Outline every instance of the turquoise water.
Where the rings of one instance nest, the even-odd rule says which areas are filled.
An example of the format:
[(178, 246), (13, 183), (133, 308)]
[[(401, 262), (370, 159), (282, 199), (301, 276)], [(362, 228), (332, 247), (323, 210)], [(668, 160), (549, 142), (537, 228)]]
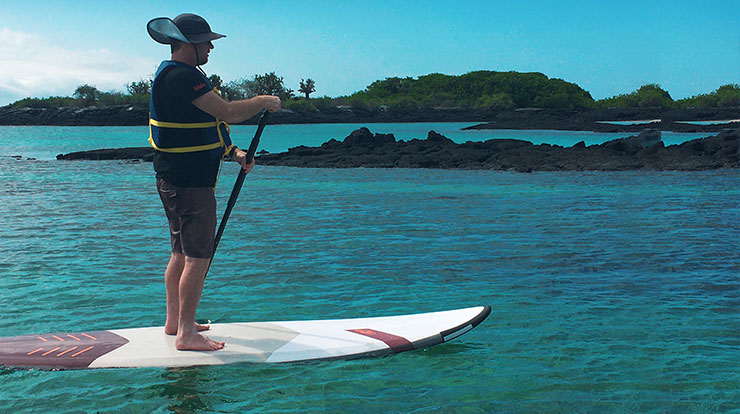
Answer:
[[(260, 150), (278, 153), (299, 145), (318, 146), (331, 139), (342, 140), (354, 130), (366, 126), (374, 133), (393, 133), (398, 140), (425, 139), (431, 129), (458, 143), (469, 141), (484, 141), (490, 139), (522, 139), (538, 144), (544, 143), (570, 146), (582, 140), (588, 145), (597, 144), (618, 138), (634, 135), (636, 133), (601, 133), (578, 131), (528, 130), (461, 130), (475, 123), (413, 123), (379, 124), (320, 124), (298, 125), (271, 125), (261, 141)], [(94, 149), (147, 146), (148, 127), (108, 127), (0, 126), (0, 142), (2, 154), (53, 160), (57, 154)], [(683, 133), (663, 132), (662, 136), (665, 145), (674, 145), (693, 139), (717, 134), (713, 133)], [(232, 126), (232, 134), (237, 145), (247, 148), (257, 126)]]
[[(280, 365), (240, 365), (178, 369), (135, 369), (55, 372), (0, 369), (0, 412), (57, 413), (119, 412), (123, 413), (368, 412), (426, 413), (551, 412), (740, 412), (740, 171), (682, 172), (550, 172), (523, 174), (509, 172), (382, 169), (329, 170), (258, 166), (248, 178), (208, 277), (198, 318), (221, 322), (377, 316), (430, 311), (489, 304), (494, 312), (479, 327), (449, 343), (429, 349), (372, 359)], [(165, 306), (162, 276), (169, 254), (166, 223), (155, 192), (151, 164), (110, 161), (55, 162), (53, 155), (72, 150), (142, 144), (142, 128), (1, 127), (0, 138), (0, 336), (162, 325)], [(235, 164), (224, 165), (216, 195), (223, 207), (238, 171)], [(262, 142), (284, 147), (305, 143), (279, 134), (280, 126), (268, 126)], [(306, 134), (326, 141), (334, 131), (317, 127)], [(581, 133), (561, 137), (581, 141)], [(299, 133), (303, 127), (283, 126)]]

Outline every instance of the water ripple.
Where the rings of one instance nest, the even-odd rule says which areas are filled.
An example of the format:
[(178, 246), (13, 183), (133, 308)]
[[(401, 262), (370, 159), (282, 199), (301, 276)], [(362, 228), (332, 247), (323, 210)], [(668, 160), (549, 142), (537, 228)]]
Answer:
[[(740, 225), (738, 172), (678, 173), (535, 173), (411, 170), (332, 170), (259, 167), (248, 178), (209, 275), (198, 317), (220, 322), (374, 316), (488, 304), (494, 309), (488, 321), (454, 342), (430, 349), (376, 359), (270, 366), (249, 364), (219, 367), (63, 372), (0, 370), (0, 406), (9, 411), (101, 412), (498, 412), (596, 412), (729, 411), (740, 406), (738, 350), (740, 325)], [(120, 328), (161, 325), (164, 317), (163, 271), (169, 254), (166, 225), (155, 190), (150, 165), (113, 162), (64, 163), (0, 158), (0, 291), (0, 336), (67, 330)], [(237, 169), (226, 164), (216, 195), (226, 201)]]

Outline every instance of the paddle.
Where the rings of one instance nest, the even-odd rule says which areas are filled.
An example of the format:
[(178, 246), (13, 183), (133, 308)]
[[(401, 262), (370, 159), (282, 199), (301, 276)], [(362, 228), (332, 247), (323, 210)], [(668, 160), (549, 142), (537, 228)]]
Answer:
[[(206, 272), (205, 278), (215, 255), (216, 250), (218, 246), (233, 208), (236, 202), (246, 176), (246, 173), (242, 167), (240, 170), (226, 207), (224, 214), (215, 237), (214, 248), (213, 254), (209, 263), (209, 267)], [(265, 109), (259, 119), (258, 126), (250, 145), (246, 156), (247, 162), (251, 162), (254, 157), (256, 151), (259, 144), (260, 137), (265, 126), (266, 125), (269, 113)]]

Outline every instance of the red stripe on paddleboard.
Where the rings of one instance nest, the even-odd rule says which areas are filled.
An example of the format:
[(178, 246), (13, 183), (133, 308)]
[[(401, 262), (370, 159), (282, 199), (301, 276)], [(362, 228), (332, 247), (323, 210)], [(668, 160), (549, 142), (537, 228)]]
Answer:
[(381, 341), (390, 347), (392, 351), (396, 352), (396, 353), (415, 349), (412, 343), (403, 337), (388, 333), (371, 329), (352, 329), (348, 331), (376, 339)]

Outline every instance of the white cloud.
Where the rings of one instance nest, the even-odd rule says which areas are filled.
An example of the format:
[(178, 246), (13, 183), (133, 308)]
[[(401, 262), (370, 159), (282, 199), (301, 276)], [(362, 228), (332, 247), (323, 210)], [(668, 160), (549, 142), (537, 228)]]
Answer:
[(55, 45), (54, 41), (29, 33), (13, 31), (4, 27), (0, 32), (0, 105), (4, 105), (25, 97), (71, 96), (75, 88), (82, 84), (90, 84), (102, 91), (125, 90), (125, 84), (150, 76), (154, 70), (157, 62), (149, 59), (122, 56), (108, 49), (76, 50)]

